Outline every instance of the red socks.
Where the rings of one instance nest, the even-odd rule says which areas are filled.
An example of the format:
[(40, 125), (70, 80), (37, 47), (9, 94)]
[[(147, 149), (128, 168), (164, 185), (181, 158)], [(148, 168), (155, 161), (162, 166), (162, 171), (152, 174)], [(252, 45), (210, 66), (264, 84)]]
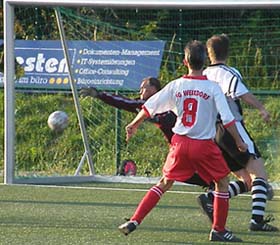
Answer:
[(214, 207), (213, 214), (213, 223), (212, 228), (218, 232), (226, 230), (225, 229), (225, 227), (228, 214), (229, 202), (229, 193), (227, 192), (214, 192), (214, 200), (213, 209)]
[(146, 194), (141, 201), (138, 206), (136, 210), (130, 220), (133, 221), (137, 221), (137, 222), (139, 225), (146, 216), (156, 205), (160, 199), (163, 193), (163, 192), (160, 187), (156, 186), (153, 186)]

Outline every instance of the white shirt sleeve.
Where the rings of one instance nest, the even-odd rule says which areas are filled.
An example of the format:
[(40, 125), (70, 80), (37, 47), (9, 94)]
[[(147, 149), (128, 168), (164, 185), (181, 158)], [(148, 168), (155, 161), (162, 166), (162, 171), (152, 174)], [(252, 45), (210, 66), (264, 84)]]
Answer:
[(145, 109), (149, 112), (150, 116), (152, 117), (156, 114), (162, 113), (170, 110), (176, 112), (176, 107), (175, 102), (172, 96), (173, 87), (174, 81), (168, 84), (162, 89), (158, 92), (149, 98), (144, 104)]
[(223, 93), (223, 92), (219, 86), (217, 84), (217, 88), (213, 91), (215, 91), (215, 102), (218, 113), (220, 114), (223, 125), (226, 125), (230, 123), (235, 119), (230, 109), (225, 96)]
[(234, 74), (231, 74), (232, 78), (227, 81), (230, 81), (229, 85), (228, 83), (228, 88), (227, 95), (235, 99), (249, 92), (249, 91), (243, 82), (243, 79), (239, 71), (236, 69), (232, 67), (231, 67), (234, 72)]

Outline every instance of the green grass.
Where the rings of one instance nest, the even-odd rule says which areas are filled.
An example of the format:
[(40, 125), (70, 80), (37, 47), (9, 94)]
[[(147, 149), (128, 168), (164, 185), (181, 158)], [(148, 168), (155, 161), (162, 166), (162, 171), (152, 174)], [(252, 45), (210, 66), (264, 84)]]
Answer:
[[(200, 188), (175, 185), (172, 190), (164, 195), (158, 205), (146, 218), (136, 231), (126, 237), (117, 230), (118, 225), (122, 223), (124, 217), (129, 217), (133, 212), (146, 191), (151, 186), (147, 185), (109, 184), (92, 184), (90, 185), (81, 185), (74, 188), (67, 188), (61, 187), (55, 188), (44, 186), (15, 186), (0, 185), (0, 225), (0, 244), (27, 244), (31, 245), (36, 244), (107, 244), (209, 244), (208, 235), (211, 226), (206, 217), (202, 215), (196, 203), (196, 197), (201, 190)], [(242, 244), (280, 244), (280, 233), (253, 233), (248, 231), (248, 225), (250, 218), (250, 197), (245, 195), (231, 200), (228, 222), (227, 226), (246, 242)], [(273, 200), (268, 202), (267, 213), (273, 214), (276, 220), (272, 223), (280, 228), (280, 212), (279, 197), (280, 191), (275, 191), (276, 196)]]

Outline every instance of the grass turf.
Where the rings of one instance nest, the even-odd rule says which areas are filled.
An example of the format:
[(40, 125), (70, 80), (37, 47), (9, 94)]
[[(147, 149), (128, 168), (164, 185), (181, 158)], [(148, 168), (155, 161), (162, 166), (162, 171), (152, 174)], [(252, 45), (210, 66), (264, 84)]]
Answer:
[[(4, 185), (0, 185), (0, 225), (0, 244), (27, 244), (31, 245), (37, 244), (141, 244), (209, 244), (208, 237), (210, 229), (210, 224), (207, 219), (200, 211), (196, 202), (196, 197), (202, 190), (196, 187), (182, 186), (174, 186), (171, 191), (165, 194), (158, 204), (146, 218), (136, 231), (128, 236), (124, 236), (117, 229), (118, 225), (124, 222), (124, 217), (130, 217), (134, 211), (138, 203), (144, 195), (150, 185), (114, 184), (100, 184), (95, 184), (70, 187), (61, 187)], [(244, 244), (280, 244), (280, 233), (248, 232), (248, 225), (250, 218), (250, 212), (251, 200), (249, 195), (245, 195), (231, 199), (227, 227), (244, 240)], [(276, 219), (272, 224), (280, 227), (280, 212), (279, 197), (280, 191), (275, 191), (275, 198), (267, 204), (267, 214), (273, 214)]]

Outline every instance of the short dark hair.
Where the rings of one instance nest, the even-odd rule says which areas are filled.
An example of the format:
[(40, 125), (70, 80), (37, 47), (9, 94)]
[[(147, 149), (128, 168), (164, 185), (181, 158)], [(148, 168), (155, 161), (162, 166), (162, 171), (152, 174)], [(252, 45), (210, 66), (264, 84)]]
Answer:
[(205, 63), (206, 57), (206, 51), (205, 47), (201, 42), (197, 40), (193, 40), (193, 41), (188, 42), (184, 49), (185, 53), (185, 58), (187, 59), (187, 63), (188, 61), (190, 67), (195, 70), (201, 70), (203, 67)]
[(161, 85), (160, 81), (156, 78), (152, 77), (147, 77), (143, 79), (143, 81), (147, 81), (149, 85), (155, 87), (158, 92), (161, 88)]
[(229, 50), (230, 42), (228, 37), (226, 34), (222, 34), (220, 35), (214, 35), (210, 38), (208, 39), (206, 43), (208, 55), (211, 61), (212, 60), (225, 60), (227, 59), (229, 54)]

